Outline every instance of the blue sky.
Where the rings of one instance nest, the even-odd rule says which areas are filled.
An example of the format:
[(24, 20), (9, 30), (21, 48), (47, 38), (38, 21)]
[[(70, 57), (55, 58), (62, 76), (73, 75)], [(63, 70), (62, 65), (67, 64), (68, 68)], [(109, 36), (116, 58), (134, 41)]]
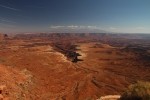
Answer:
[(106, 32), (104, 31), (109, 32), (142, 33), (150, 33), (150, 0), (0, 0), (0, 32)]

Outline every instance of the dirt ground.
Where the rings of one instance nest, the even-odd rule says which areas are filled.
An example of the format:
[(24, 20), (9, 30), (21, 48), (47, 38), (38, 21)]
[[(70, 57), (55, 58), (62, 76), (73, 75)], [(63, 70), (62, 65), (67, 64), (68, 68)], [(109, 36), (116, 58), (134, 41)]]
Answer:
[[(15, 72), (6, 72), (0, 76), (0, 77), (4, 77), (5, 73), (9, 73), (12, 75), (8, 75), (4, 78), (0, 78), (0, 85), (6, 85), (7, 89), (9, 93), (8, 95), (3, 95), (7, 98), (13, 98), (9, 100), (95, 100), (101, 96), (108, 95), (117, 95), (122, 93), (127, 87), (130, 84), (140, 80), (146, 81), (150, 81), (150, 69), (146, 66), (136, 60), (136, 55), (131, 52), (121, 52), (119, 48), (113, 47), (108, 45), (95, 42), (87, 43), (77, 43), (78, 47), (78, 51), (77, 52), (81, 54), (80, 59), (77, 63), (73, 63), (67, 60), (67, 58), (62, 54), (54, 50), (52, 46), (48, 44), (38, 45), (34, 45), (35, 42), (31, 41), (15, 40), (9, 40), (1, 43), (0, 54), (0, 63), (3, 67), (0, 67), (0, 72), (7, 69), (3, 69), (5, 65), (10, 67), (6, 70), (15, 70)], [(23, 88), (17, 85), (20, 80), (23, 84)], [(47, 43), (51, 43), (48, 40)], [(16, 89), (18, 90), (16, 93)]]

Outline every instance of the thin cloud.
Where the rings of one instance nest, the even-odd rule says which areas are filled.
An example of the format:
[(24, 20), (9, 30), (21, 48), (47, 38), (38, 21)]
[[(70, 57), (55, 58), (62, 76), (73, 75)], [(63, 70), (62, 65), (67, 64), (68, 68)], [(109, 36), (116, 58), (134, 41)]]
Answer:
[(65, 26), (68, 28), (75, 29), (79, 27), (80, 26), (73, 25), (69, 25), (71, 26)]
[(14, 25), (3, 23), (0, 22), (0, 27), (6, 27), (13, 28), (17, 26)]
[(116, 30), (118, 28), (114, 27), (110, 27), (111, 30)]
[(21, 11), (19, 9), (13, 8), (8, 6), (2, 5), (0, 3), (0, 7), (2, 7), (10, 10), (17, 11)]
[(16, 22), (8, 20), (9, 19), (5, 19), (0, 17), (0, 21), (10, 23), (16, 23)]
[(147, 28), (144, 27), (136, 27), (136, 29), (143, 30)]
[(63, 26), (57, 25), (59, 26), (50, 26), (49, 28), (51, 32), (65, 32), (80, 33), (102, 33), (107, 31), (104, 31), (101, 27), (95, 26), (94, 26), (86, 25), (88, 26), (84, 25), (73, 25)]
[(63, 28), (66, 26), (50, 26), (50, 28), (54, 29)]
[(81, 26), (74, 25), (71, 25), (67, 26), (50, 26), (51, 29), (100, 29), (100, 27), (94, 26), (85, 26), (79, 25)]

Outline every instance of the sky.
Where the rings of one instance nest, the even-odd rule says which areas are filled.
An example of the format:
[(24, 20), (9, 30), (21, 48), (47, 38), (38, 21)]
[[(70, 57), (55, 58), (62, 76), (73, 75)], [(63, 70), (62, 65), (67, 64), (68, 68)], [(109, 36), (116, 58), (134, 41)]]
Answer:
[(73, 32), (77, 33), (84, 32), (89, 32), (87, 33), (94, 32), (98, 33), (101, 32), (106, 32), (129, 33), (150, 33), (150, 0), (0, 0), (0, 32), (8, 33), (15, 32)]

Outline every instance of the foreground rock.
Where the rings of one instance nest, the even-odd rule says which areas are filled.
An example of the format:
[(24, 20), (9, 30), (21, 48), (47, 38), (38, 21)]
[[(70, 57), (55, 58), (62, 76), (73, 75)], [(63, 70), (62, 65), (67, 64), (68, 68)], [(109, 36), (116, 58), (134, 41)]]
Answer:
[(121, 95), (106, 95), (108, 96), (103, 96), (99, 99), (96, 100), (119, 100), (120, 96)]
[(26, 99), (25, 94), (27, 93), (28, 87), (30, 83), (29, 78), (29, 74), (28, 76), (25, 72), (24, 74), (24, 71), (20, 71), (10, 67), (6, 66), (0, 65), (0, 100), (15, 100), (19, 99), (23, 100)]

